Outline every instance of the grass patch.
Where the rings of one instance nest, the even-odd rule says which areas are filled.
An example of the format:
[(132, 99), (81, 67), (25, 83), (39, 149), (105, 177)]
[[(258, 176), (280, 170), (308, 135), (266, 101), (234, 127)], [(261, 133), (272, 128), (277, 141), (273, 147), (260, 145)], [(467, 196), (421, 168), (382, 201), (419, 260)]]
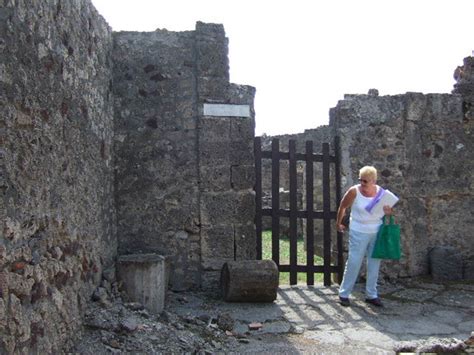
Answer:
[[(280, 236), (279, 244), (280, 250), (280, 264), (284, 265), (289, 264), (290, 256), (290, 241), (288, 236)], [(272, 240), (271, 231), (262, 231), (262, 259), (272, 259)], [(299, 236), (297, 240), (297, 259), (298, 265), (306, 265), (306, 251), (304, 245), (304, 240), (302, 236)], [(285, 284), (289, 284), (289, 277), (291, 275), (287, 272), (280, 272), (279, 277), (279, 281), (280, 285)], [(297, 273), (297, 284), (306, 284), (307, 280), (306, 273)], [(316, 273), (314, 277), (315, 283), (323, 282), (323, 274)], [(323, 265), (323, 258), (319, 256), (314, 255), (315, 265)]]

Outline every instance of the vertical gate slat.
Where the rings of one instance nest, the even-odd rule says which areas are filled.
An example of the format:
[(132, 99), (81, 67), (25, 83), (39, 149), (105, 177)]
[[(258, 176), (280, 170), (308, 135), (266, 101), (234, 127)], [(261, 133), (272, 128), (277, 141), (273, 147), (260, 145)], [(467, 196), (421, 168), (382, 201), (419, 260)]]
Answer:
[(262, 158), (261, 141), (261, 137), (256, 137), (254, 140), (254, 147), (255, 169), (255, 191), (256, 213), (255, 217), (256, 239), (256, 249), (257, 247), (256, 256), (257, 260), (262, 260)]
[(313, 161), (312, 157), (313, 153), (313, 141), (306, 141), (306, 207), (307, 211), (306, 232), (306, 237), (307, 263), (306, 261), (307, 269), (307, 285), (314, 285), (314, 272), (312, 271), (312, 267), (314, 264), (314, 222), (312, 217), (313, 213), (314, 205), (313, 195), (314, 191), (314, 185), (313, 178), (314, 180)]
[(323, 245), (324, 253), (324, 286), (331, 286), (331, 273), (330, 269), (331, 259), (331, 237), (330, 228), (331, 224), (330, 209), (330, 181), (329, 150), (329, 143), (323, 143), (323, 212), (324, 224), (323, 231), (324, 239)]
[(279, 180), (280, 169), (279, 158), (280, 160), (279, 147), (279, 139), (273, 139), (271, 144), (272, 150), (272, 216), (272, 258), (278, 266), (280, 265), (279, 246), (280, 227), (279, 212), (280, 207), (279, 204), (279, 196), (280, 178)]
[(295, 140), (289, 140), (289, 157), (290, 199), (290, 218), (289, 222), (290, 228), (290, 285), (294, 285), (297, 284), (297, 207), (297, 175), (296, 152), (296, 144)]
[[(341, 185), (340, 162), (341, 153), (340, 148), (340, 141), (339, 136), (336, 136), (334, 140), (335, 146), (335, 172), (336, 204), (338, 208), (341, 200)], [(342, 284), (343, 270), (344, 266), (343, 251), (343, 233), (338, 231), (337, 234), (337, 248), (338, 254), (337, 252), (338, 258), (337, 264), (338, 270), (338, 282)]]

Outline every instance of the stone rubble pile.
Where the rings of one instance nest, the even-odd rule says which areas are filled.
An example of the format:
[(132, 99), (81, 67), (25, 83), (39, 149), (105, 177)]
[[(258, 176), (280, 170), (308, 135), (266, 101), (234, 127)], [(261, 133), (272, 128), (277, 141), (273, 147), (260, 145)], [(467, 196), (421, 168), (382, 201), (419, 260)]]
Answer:
[[(223, 313), (215, 317), (208, 315), (202, 315), (198, 317), (180, 316), (170, 311), (166, 310), (159, 316), (150, 313), (141, 304), (134, 302), (123, 302), (121, 295), (114, 292), (109, 293), (103, 288), (98, 288), (86, 313), (83, 325), (83, 333), (80, 340), (70, 351), (81, 354), (125, 353), (155, 353), (159, 352), (174, 353), (191, 353), (209, 354), (219, 352), (227, 352), (234, 348), (236, 342), (246, 343), (246, 336), (241, 334), (237, 337), (231, 332), (234, 326), (234, 320), (229, 314)], [(187, 303), (186, 298), (178, 293), (168, 292), (168, 303)]]
[[(64, 350), (76, 354), (173, 353), (213, 354), (217, 353), (294, 352), (305, 354), (366, 352), (379, 351), (384, 354), (401, 353), (448, 353), (463, 354), (474, 353), (474, 331), (468, 339), (431, 336), (425, 338), (421, 336), (417, 339), (394, 341), (384, 347), (374, 347), (373, 343), (363, 340), (363, 334), (356, 342), (346, 341), (340, 343), (323, 340), (327, 337), (335, 338), (334, 329), (321, 325), (316, 333), (314, 325), (309, 327), (292, 321), (291, 312), (285, 315), (275, 312), (287, 302), (298, 310), (298, 299), (279, 300), (271, 305), (232, 303), (223, 302), (216, 294), (200, 292), (189, 292), (185, 293), (168, 291), (165, 309), (159, 316), (150, 312), (140, 303), (130, 302), (117, 281), (103, 283), (94, 293), (85, 315), (80, 339), (73, 347)], [(391, 313), (390, 322), (399, 323), (398, 307), (403, 307), (403, 302), (398, 306), (392, 301), (387, 312)], [(350, 322), (345, 324), (345, 328), (358, 328), (360, 335), (367, 331), (362, 324)], [(373, 336), (384, 338), (389, 334), (380, 329), (380, 334)], [(247, 321), (246, 313), (261, 321)], [(323, 306), (331, 310), (334, 305), (330, 302)], [(306, 310), (305, 314), (313, 319), (312, 314)], [(364, 317), (371, 318), (369, 310)], [(276, 327), (276, 323), (289, 325)], [(318, 307), (320, 313), (326, 308)], [(370, 328), (370, 319), (366, 319)], [(359, 312), (357, 305), (353, 308)]]
[(399, 353), (407, 353), (424, 354), (428, 353), (435, 354), (451, 354), (474, 353), (474, 331), (470, 338), (464, 341), (453, 338), (451, 339), (440, 339), (434, 338), (419, 342), (402, 343), (394, 347), (394, 351), (398, 354)]

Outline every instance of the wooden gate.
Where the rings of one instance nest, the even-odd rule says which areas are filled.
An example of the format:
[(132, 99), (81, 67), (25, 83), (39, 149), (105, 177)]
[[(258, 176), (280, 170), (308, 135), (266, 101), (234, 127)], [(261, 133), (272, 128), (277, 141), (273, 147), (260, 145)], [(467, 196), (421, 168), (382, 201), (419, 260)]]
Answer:
[[(260, 137), (256, 137), (254, 143), (256, 178), (256, 216), (257, 246), (257, 258), (262, 260), (262, 217), (267, 216), (271, 217), (272, 258), (278, 266), (279, 272), (290, 272), (290, 285), (297, 285), (297, 273), (301, 272), (306, 273), (307, 285), (314, 285), (314, 273), (324, 273), (324, 286), (331, 286), (331, 274), (337, 274), (339, 284), (342, 280), (343, 270), (343, 258), (342, 233), (337, 232), (336, 237), (337, 256), (332, 258), (331, 228), (335, 226), (337, 211), (340, 202), (341, 194), (339, 136), (334, 139), (334, 155), (330, 155), (330, 147), (328, 143), (322, 143), (322, 154), (313, 154), (313, 141), (306, 141), (305, 152), (301, 153), (296, 152), (296, 140), (289, 140), (289, 147), (288, 152), (281, 152), (278, 138), (271, 141), (271, 151), (262, 151)], [(289, 161), (289, 209), (282, 209), (280, 205), (280, 160)], [(264, 208), (262, 202), (262, 159), (271, 159), (271, 207)], [(280, 217), (289, 218), (289, 265), (280, 264)], [(306, 265), (297, 265), (297, 223), (298, 219), (306, 220)], [(314, 222), (317, 218), (323, 220), (323, 265), (315, 265), (314, 250)], [(322, 210), (314, 210), (314, 163), (322, 164)], [(305, 178), (305, 209), (298, 210), (297, 197), (297, 162), (304, 162)], [(335, 210), (331, 210), (331, 203), (330, 164), (334, 164), (333, 168), (333, 188), (336, 202)], [(335, 259), (332, 264), (331, 259)]]

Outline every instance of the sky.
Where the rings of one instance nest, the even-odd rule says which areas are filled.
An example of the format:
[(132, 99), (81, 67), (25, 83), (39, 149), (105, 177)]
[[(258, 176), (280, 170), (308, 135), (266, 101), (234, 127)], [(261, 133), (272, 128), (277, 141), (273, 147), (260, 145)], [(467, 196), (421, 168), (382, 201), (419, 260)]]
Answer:
[(454, 84), (453, 73), (457, 66), (461, 66), (465, 57), (472, 55), (474, 48), (472, 17), (474, 10), (474, 0), (266, 0), (92, 0), (92, 2), (114, 31), (153, 31), (160, 28), (175, 31), (194, 30), (197, 21), (223, 24), (229, 44), (230, 82), (238, 84), (255, 86), (256, 135), (272, 135), (297, 133), (329, 123), (329, 109), (336, 106), (345, 94), (367, 94), (369, 89), (377, 89), (380, 96), (403, 94), (407, 92), (436, 93), (450, 93)]

